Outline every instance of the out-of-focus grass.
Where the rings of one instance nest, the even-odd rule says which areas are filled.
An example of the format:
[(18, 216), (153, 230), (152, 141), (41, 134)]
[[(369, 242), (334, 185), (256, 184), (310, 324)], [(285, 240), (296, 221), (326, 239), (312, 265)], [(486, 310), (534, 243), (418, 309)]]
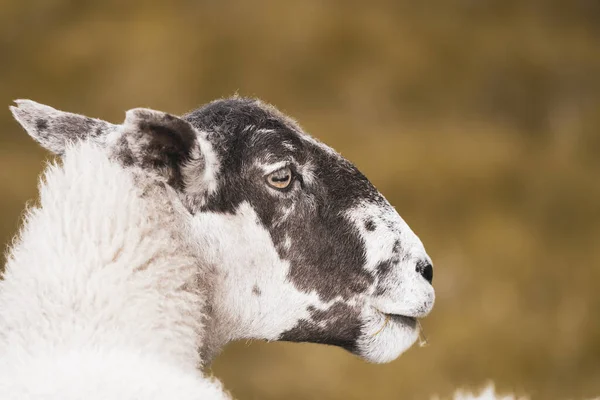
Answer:
[[(180, 114), (210, 99), (238, 93), (263, 97), (296, 117), (306, 129), (353, 160), (383, 192), (423, 240), (435, 263), (436, 308), (423, 323), (431, 343), (427, 348), (416, 348), (389, 365), (370, 365), (338, 349), (321, 346), (278, 343), (233, 344), (214, 364), (214, 371), (240, 399), (367, 398), (422, 399), (433, 393), (447, 394), (458, 385), (478, 385), (493, 377), (501, 389), (515, 388), (541, 399), (577, 398), (600, 394), (600, 291), (600, 101), (600, 3), (593, 1), (484, 1), (380, 2), (176, 1), (159, 5), (133, 0), (90, 3), (72, 0), (20, 1), (0, 0), (0, 98), (6, 106), (15, 98), (28, 97), (61, 108), (119, 122), (128, 108), (147, 106)], [(0, 115), (0, 236), (6, 244), (15, 231), (26, 200), (35, 198), (36, 178), (47, 155), (29, 140), (6, 111)]]

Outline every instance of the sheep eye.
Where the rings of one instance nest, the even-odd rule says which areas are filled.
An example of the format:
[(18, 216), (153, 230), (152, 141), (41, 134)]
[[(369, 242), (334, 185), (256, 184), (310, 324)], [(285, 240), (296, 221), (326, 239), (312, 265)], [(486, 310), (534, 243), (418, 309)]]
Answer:
[(287, 188), (292, 182), (293, 174), (289, 167), (284, 167), (268, 175), (266, 179), (268, 184), (272, 187), (279, 190)]

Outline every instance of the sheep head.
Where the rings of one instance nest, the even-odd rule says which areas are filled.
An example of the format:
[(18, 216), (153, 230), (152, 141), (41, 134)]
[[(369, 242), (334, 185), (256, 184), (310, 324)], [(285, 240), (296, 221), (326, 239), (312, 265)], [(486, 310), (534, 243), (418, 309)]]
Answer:
[(187, 212), (188, 238), (197, 250), (199, 261), (211, 265), (214, 273), (206, 283), (209, 298), (206, 342), (203, 349), (204, 359), (212, 357), (229, 341), (240, 339), (257, 339), (323, 343), (342, 347), (372, 362), (387, 362), (396, 358), (417, 340), (419, 319), (430, 313), (434, 302), (431, 261), (419, 239), (384, 197), (355, 166), (332, 149), (305, 133), (297, 123), (274, 108), (257, 100), (235, 97), (210, 103), (182, 117), (146, 109), (128, 110), (124, 124), (118, 125), (58, 110), (30, 101), (18, 101), (12, 112), (30, 135), (48, 150), (61, 155), (73, 141), (92, 140), (103, 146), (125, 167), (140, 169), (159, 176), (177, 192)]

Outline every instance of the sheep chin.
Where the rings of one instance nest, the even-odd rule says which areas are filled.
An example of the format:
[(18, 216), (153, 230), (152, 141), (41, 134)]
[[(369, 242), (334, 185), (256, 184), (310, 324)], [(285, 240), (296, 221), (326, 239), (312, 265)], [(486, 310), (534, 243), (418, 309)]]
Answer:
[(419, 339), (420, 325), (416, 319), (402, 316), (390, 316), (377, 312), (366, 320), (361, 336), (358, 341), (356, 355), (369, 362), (378, 364), (391, 362), (397, 358), (412, 346)]

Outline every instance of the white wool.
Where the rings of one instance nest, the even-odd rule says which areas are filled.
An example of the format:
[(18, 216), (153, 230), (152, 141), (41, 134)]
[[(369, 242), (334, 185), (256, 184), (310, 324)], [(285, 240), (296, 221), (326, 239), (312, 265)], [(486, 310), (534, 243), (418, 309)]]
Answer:
[[(452, 400), (528, 400), (528, 397), (518, 397), (514, 394), (502, 395), (497, 394), (493, 383), (488, 383), (478, 394), (474, 394), (473, 392), (466, 390), (461, 389), (456, 391), (453, 395)], [(440, 400), (440, 397), (434, 396), (431, 400)]]
[(528, 400), (524, 397), (518, 397), (512, 394), (504, 395), (500, 395), (496, 393), (494, 386), (490, 384), (485, 388), (478, 394), (476, 395), (462, 390), (458, 391), (454, 394), (453, 400)]
[(109, 160), (105, 152), (87, 142), (67, 150), (62, 166), (50, 165), (40, 185), (40, 206), (28, 210), (23, 227), (9, 254), (3, 280), (0, 284), (0, 399), (172, 399), (227, 399), (218, 382), (203, 377), (197, 368), (201, 363), (198, 351), (202, 340), (204, 299), (198, 284), (204, 272), (179, 236), (181, 227), (164, 185), (146, 181), (142, 173), (136, 175)]
[[(458, 390), (453, 394), (452, 400), (528, 400), (531, 398), (528, 396), (518, 396), (514, 394), (498, 394), (496, 391), (493, 383), (488, 383), (477, 395), (471, 391), (467, 390)], [(600, 400), (600, 397), (596, 397), (588, 400)], [(431, 400), (439, 400), (440, 398), (436, 396)]]
[[(462, 389), (456, 391), (453, 395), (452, 400), (528, 400), (531, 398), (528, 396), (518, 396), (512, 393), (508, 394), (500, 394), (496, 392), (494, 383), (488, 383), (481, 391), (476, 394), (472, 391)], [(431, 400), (439, 400), (440, 398), (436, 396)], [(600, 400), (600, 398), (589, 399), (592, 400)]]

